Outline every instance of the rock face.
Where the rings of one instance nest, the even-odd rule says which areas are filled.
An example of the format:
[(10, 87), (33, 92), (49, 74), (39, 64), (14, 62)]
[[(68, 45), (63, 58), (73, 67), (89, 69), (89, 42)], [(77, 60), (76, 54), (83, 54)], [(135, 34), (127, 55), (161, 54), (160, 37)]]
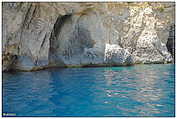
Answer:
[[(144, 10), (139, 13), (144, 17), (144, 18), (141, 25), (139, 25), (140, 27), (143, 23), (144, 25), (144, 27), (142, 31), (141, 30), (141, 34), (137, 40), (136, 47), (135, 46), (136, 50), (133, 53), (135, 61), (135, 62), (150, 63), (160, 63), (164, 61), (165, 62), (170, 62), (172, 59), (171, 55), (168, 52), (166, 47), (164, 43), (162, 43), (158, 36), (156, 31), (155, 29), (157, 22), (156, 18), (155, 17), (151, 8), (145, 8)], [(141, 17), (140, 19), (142, 19)]]
[(11, 69), (16, 70), (22, 70), (29, 71), (52, 67), (88, 66), (94, 65), (96, 66), (125, 65), (140, 63), (165, 63), (172, 62), (173, 59), (166, 46), (170, 31), (170, 26), (175, 24), (175, 2), (163, 3), (144, 2), (134, 3), (123, 2), (109, 3), (10, 3), (4, 2), (2, 7), (3, 13), (2, 17), (3, 21), (2, 29), (3, 29), (2, 35), (3, 39), (2, 45), (3, 55), (3, 72)]

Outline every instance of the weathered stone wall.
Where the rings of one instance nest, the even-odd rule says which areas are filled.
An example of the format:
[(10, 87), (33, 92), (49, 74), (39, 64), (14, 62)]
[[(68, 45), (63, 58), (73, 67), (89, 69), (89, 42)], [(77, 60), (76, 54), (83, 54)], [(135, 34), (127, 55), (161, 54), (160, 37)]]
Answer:
[(170, 26), (175, 24), (175, 2), (167, 3), (168, 2), (161, 3), (145, 2), (131, 3), (125, 2), (103, 3), (10, 3), (4, 2), (2, 7), (3, 13), (3, 23), (2, 27), (3, 31), (2, 33), (3, 39), (2, 45), (3, 51), (3, 70), (5, 71), (11, 69), (28, 71), (57, 66), (59, 67), (72, 66), (85, 66), (94, 65), (98, 66), (103, 65), (123, 65), (141, 63), (165, 63), (173, 61), (171, 54), (168, 51), (166, 46), (169, 36)]

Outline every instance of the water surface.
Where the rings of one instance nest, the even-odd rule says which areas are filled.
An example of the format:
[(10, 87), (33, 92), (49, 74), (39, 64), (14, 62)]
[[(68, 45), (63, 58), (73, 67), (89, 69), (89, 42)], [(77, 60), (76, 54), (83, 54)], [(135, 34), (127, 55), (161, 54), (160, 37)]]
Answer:
[(127, 67), (112, 67), (90, 68), (76, 68), (56, 69), (52, 69), (34, 72), (3, 73), (3, 114), (8, 116), (174, 116), (175, 114), (175, 85), (174, 64), (157, 64), (153, 65), (139, 65)]

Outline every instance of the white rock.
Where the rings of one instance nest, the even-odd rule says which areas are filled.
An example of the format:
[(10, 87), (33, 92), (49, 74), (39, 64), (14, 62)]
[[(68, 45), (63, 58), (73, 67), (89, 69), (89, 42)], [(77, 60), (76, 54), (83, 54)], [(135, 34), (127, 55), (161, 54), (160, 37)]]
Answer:
[(118, 65), (129, 63), (128, 64), (132, 63), (129, 61), (128, 63), (127, 60), (130, 56), (131, 55), (128, 51), (128, 50), (121, 48), (119, 45), (115, 44), (106, 44), (105, 53), (104, 59), (105, 63), (111, 64), (115, 64)]

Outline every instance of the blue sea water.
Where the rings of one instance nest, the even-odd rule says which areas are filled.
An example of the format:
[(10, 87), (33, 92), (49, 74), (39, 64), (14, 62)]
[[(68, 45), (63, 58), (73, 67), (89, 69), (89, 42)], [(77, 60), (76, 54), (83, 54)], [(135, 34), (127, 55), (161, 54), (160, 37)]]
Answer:
[(120, 116), (168, 116), (175, 116), (175, 74), (174, 72), (175, 68), (175, 64), (154, 64), (152, 65), (140, 65), (125, 67), (110, 67), (88, 68), (76, 68), (54, 69), (50, 69), (41, 71), (31, 72), (3, 73), (3, 116)]

